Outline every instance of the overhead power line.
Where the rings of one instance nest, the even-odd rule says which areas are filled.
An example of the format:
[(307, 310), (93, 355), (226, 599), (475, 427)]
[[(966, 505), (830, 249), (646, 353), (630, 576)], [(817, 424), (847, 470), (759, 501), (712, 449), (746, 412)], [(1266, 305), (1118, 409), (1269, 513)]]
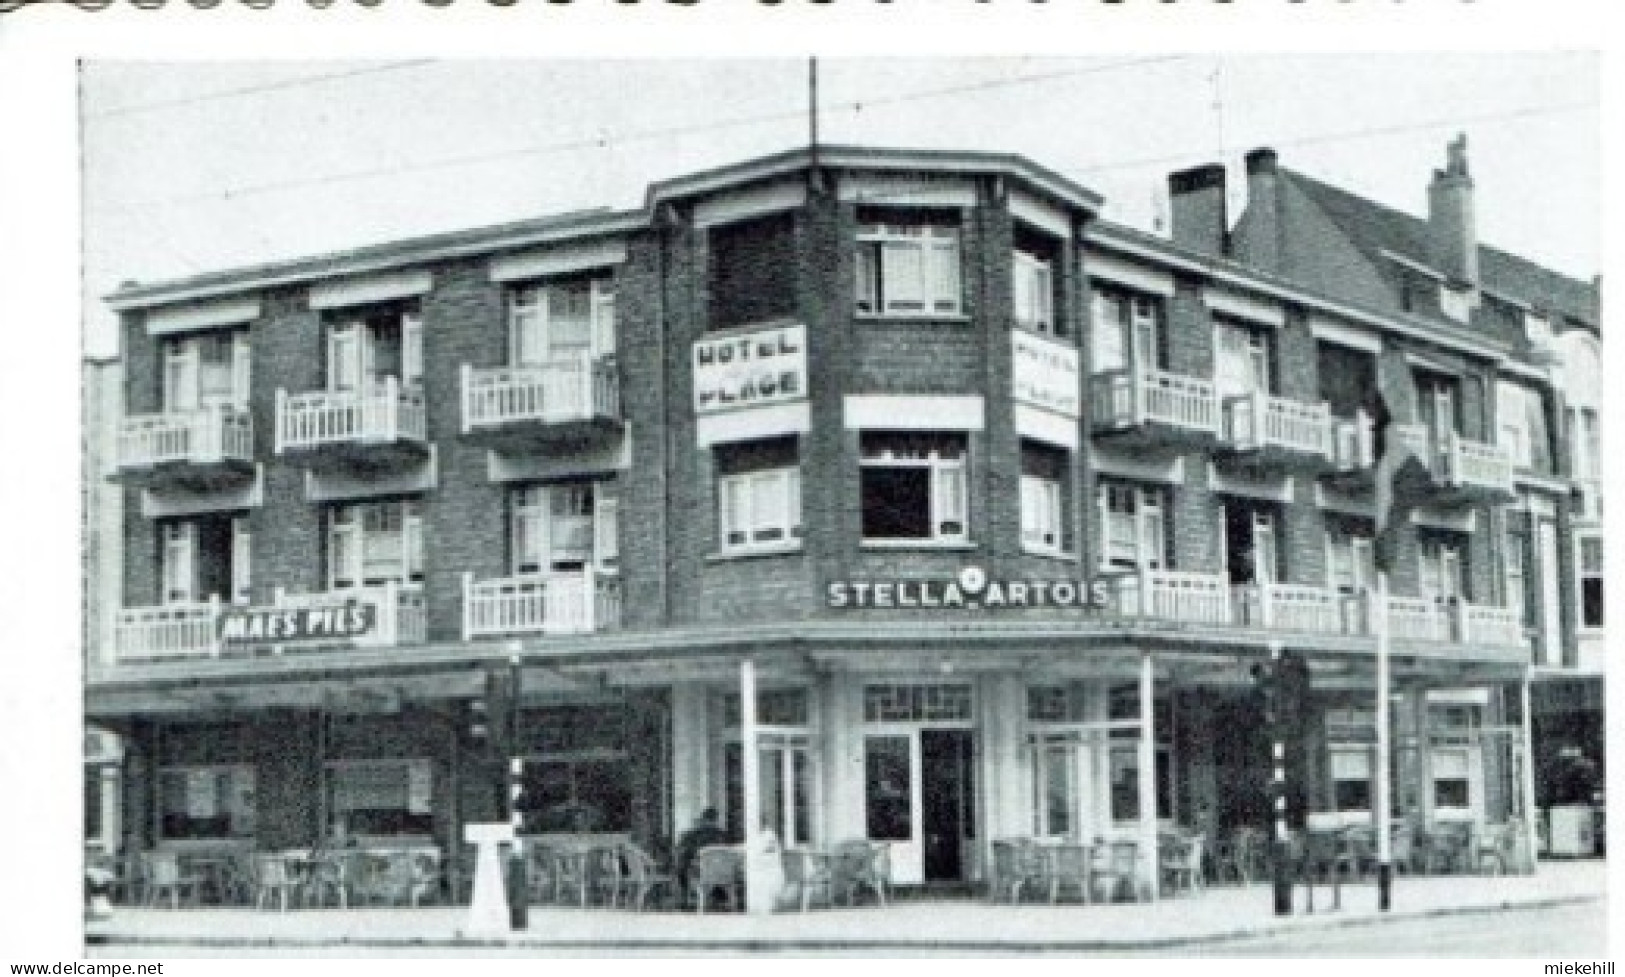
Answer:
[(212, 101), (228, 99), (254, 94), (293, 89), (361, 76), (408, 69), (436, 63), (432, 58), (382, 63), (348, 70), (312, 75), (303, 75), (296, 78), (170, 99), (156, 100), (85, 113), (86, 118), (107, 118), (175, 108)]

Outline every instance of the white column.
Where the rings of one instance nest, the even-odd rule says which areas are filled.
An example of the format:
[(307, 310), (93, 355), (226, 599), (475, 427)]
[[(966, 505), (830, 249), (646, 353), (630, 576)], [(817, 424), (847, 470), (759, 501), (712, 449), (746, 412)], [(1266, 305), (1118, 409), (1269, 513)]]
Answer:
[(757, 856), (762, 844), (761, 806), (757, 722), (757, 695), (754, 662), (746, 658), (740, 662), (740, 718), (745, 865), (746, 911), (751, 914), (763, 914), (772, 912), (774, 892), (768, 891), (768, 882), (761, 868), (761, 859)]
[(1526, 862), (1532, 874), (1536, 869), (1538, 852), (1536, 824), (1537, 813), (1536, 808), (1532, 727), (1532, 703), (1530, 669), (1526, 664), (1520, 685), (1522, 733), (1522, 784), (1526, 849)]
[(708, 758), (706, 688), (697, 682), (680, 682), (672, 685), (672, 761), (673, 770), (672, 837), (679, 837), (696, 823), (707, 804), (707, 764)]
[(1138, 793), (1140, 816), (1141, 851), (1145, 853), (1145, 869), (1149, 876), (1149, 890), (1154, 901), (1159, 897), (1160, 881), (1156, 800), (1156, 760), (1154, 713), (1154, 677), (1152, 656), (1148, 651), (1141, 654), (1139, 681), (1140, 723), (1138, 747)]

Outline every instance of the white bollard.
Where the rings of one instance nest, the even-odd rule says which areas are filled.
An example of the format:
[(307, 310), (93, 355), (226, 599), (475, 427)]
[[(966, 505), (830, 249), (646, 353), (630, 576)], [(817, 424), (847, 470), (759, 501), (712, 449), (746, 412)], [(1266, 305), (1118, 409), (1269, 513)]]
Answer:
[(463, 931), (464, 936), (507, 936), (512, 932), (499, 847), (505, 843), (512, 843), (515, 837), (512, 825), (508, 823), (476, 823), (465, 825), (465, 840), (476, 846), (475, 874), (467, 922)]

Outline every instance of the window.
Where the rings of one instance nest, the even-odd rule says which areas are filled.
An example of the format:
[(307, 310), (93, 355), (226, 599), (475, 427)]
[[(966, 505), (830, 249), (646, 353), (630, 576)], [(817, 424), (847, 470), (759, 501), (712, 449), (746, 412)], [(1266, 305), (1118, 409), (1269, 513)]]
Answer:
[(1040, 553), (1057, 554), (1065, 551), (1068, 543), (1065, 514), (1065, 501), (1070, 461), (1068, 453), (1061, 449), (1029, 440), (1022, 440), (1022, 473), (1020, 481), (1021, 535), (1023, 548)]
[(163, 603), (183, 603), (202, 602), (216, 597), (223, 601), (247, 603), (250, 597), (251, 540), (247, 516), (241, 515), (212, 515), (180, 520), (160, 522), (160, 598)]
[(358, 391), (374, 388), (391, 377), (403, 385), (421, 384), (423, 368), (422, 347), (422, 319), (415, 306), (383, 306), (365, 311), (354, 311), (330, 321), (328, 327), (328, 389), (334, 391)]
[(1447, 437), (1458, 433), (1460, 429), (1457, 405), (1457, 382), (1453, 377), (1419, 371), (1416, 375), (1417, 403), (1420, 421), (1436, 444)]
[(1552, 472), (1551, 446), (1542, 395), (1537, 391), (1519, 384), (1502, 381), (1497, 384), (1497, 408), (1501, 447), (1507, 450), (1515, 466), (1545, 473)]
[(615, 296), (610, 279), (599, 277), (524, 284), (513, 288), (508, 293), (510, 365), (532, 367), (556, 363), (569, 364), (580, 360), (613, 354), (615, 347)]
[(1012, 257), (1012, 283), (1013, 319), (1016, 326), (1046, 335), (1063, 336), (1066, 331), (1056, 314), (1056, 277), (1053, 270), (1058, 265), (1059, 249), (1054, 240), (1017, 226), (1015, 248)]
[(1433, 805), (1435, 809), (1469, 809), (1471, 801), (1470, 777), (1471, 767), (1469, 751), (1465, 749), (1435, 749), (1431, 761), (1434, 798)]
[(251, 765), (216, 765), (167, 766), (159, 771), (159, 833), (162, 840), (216, 840), (253, 838), (256, 829), (255, 806), (255, 770)]
[[(1136, 822), (1140, 815), (1139, 790), (1139, 750), (1136, 744), (1113, 739), (1109, 749), (1111, 812), (1114, 823)], [(1173, 801), (1172, 750), (1166, 744), (1158, 744), (1155, 751), (1156, 781), (1155, 785), (1157, 817), (1160, 821), (1172, 818)]]
[(432, 766), (427, 759), (335, 761), (327, 763), (328, 815), (334, 826), (342, 825), (344, 835), (399, 836), (428, 836), (432, 834)]
[(613, 569), (618, 548), (616, 541), (618, 506), (604, 483), (584, 483), (526, 486), (510, 493), (510, 565), (515, 575), (577, 571), (592, 565), (604, 570)]
[(1464, 578), (1461, 555), (1463, 548), (1456, 540), (1447, 540), (1435, 534), (1419, 537), (1421, 593), (1424, 599), (1429, 599), (1442, 604), (1465, 597)]
[(863, 432), (860, 439), (860, 470), (862, 534), (865, 541), (893, 541), (963, 542), (967, 537), (966, 435), (962, 433), (886, 432)]
[(1161, 489), (1145, 487), (1102, 480), (1097, 492), (1103, 530), (1102, 562), (1107, 567), (1159, 569), (1165, 565), (1166, 541), (1165, 510)]
[(1354, 594), (1373, 585), (1376, 579), (1372, 533), (1368, 527), (1339, 523), (1328, 526), (1327, 542), (1328, 581), (1331, 588), (1345, 594)]
[(860, 215), (855, 263), (856, 281), (855, 306), (860, 315), (907, 317), (956, 316), (962, 314), (960, 232), (956, 218), (908, 214), (894, 218), (879, 214)]
[(1225, 533), (1224, 540), (1227, 572), (1231, 583), (1254, 584), (1276, 582), (1282, 579), (1277, 541), (1277, 511), (1273, 505), (1235, 501), (1225, 503)]
[(328, 529), (329, 587), (334, 590), (380, 585), (388, 582), (417, 583), (423, 580), (423, 554), (420, 506), (415, 500), (338, 505), (331, 510)]
[(1062, 739), (1040, 739), (1035, 744), (1034, 758), (1036, 768), (1034, 780), (1034, 797), (1035, 834), (1040, 837), (1065, 837), (1073, 831), (1073, 813), (1077, 806), (1079, 792), (1077, 782), (1078, 748), (1077, 743)]
[(783, 213), (712, 227), (708, 230), (708, 329), (720, 329), (796, 316), (797, 254), (793, 213)]
[(1216, 356), (1215, 385), (1221, 397), (1241, 396), (1253, 393), (1268, 393), (1273, 389), (1269, 337), (1264, 329), (1232, 321), (1216, 319), (1214, 327)]
[(1602, 538), (1597, 535), (1585, 535), (1577, 538), (1578, 554), (1577, 565), (1579, 576), (1580, 626), (1589, 629), (1601, 628), (1603, 624), (1603, 611), (1604, 605), (1602, 560), (1603, 556)]
[(960, 683), (918, 684), (870, 684), (864, 687), (864, 721), (871, 723), (950, 721), (971, 721), (974, 714), (974, 691), (972, 686)]
[(1575, 478), (1579, 480), (1597, 480), (1601, 478), (1601, 445), (1597, 411), (1592, 408), (1574, 408), (1569, 411), (1570, 443)]
[(1336, 812), (1354, 811), (1361, 812), (1372, 810), (1372, 760), (1371, 749), (1363, 745), (1330, 747), (1329, 757), (1333, 791), (1333, 807)]
[(800, 475), (797, 441), (793, 436), (722, 445), (716, 448), (719, 541), (722, 552), (731, 553), (778, 549), (799, 546), (802, 534)]
[(177, 412), (212, 406), (230, 406), (246, 408), (249, 395), (249, 361), (248, 331), (244, 330), (221, 330), (164, 339), (163, 401), (165, 410)]
[(1529, 536), (1525, 533), (1509, 531), (1505, 538), (1503, 554), (1504, 556), (1506, 607), (1514, 612), (1526, 627), (1535, 623), (1531, 618), (1532, 607), (1527, 596), (1528, 590)]
[(1128, 368), (1131, 336), (1135, 363), (1141, 370), (1159, 368), (1161, 361), (1161, 323), (1163, 315), (1162, 300), (1156, 296), (1112, 288), (1097, 290), (1094, 297), (1095, 325), (1092, 335), (1092, 370), (1097, 373)]

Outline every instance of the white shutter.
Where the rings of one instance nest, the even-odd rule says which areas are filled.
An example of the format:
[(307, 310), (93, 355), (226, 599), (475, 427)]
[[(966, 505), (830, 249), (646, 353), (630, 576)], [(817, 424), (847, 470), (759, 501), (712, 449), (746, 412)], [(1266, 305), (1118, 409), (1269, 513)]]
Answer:
[(331, 326), (328, 339), (328, 388), (334, 391), (351, 391), (360, 389), (362, 372), (360, 335), (357, 324), (352, 321)]
[(956, 539), (966, 537), (966, 501), (965, 468), (962, 458), (958, 463), (934, 465), (932, 471), (933, 510), (935, 519), (934, 532), (937, 538)]
[(1266, 513), (1254, 513), (1252, 527), (1254, 554), (1254, 570), (1258, 583), (1276, 582), (1279, 576), (1278, 570), (1276, 536), (1273, 517)]
[(545, 489), (527, 488), (516, 491), (512, 496), (511, 545), (511, 571), (516, 574), (533, 573), (542, 570), (546, 547)]
[(1333, 590), (1341, 592), (1353, 592), (1355, 573), (1353, 566), (1354, 556), (1350, 539), (1339, 535), (1328, 535), (1326, 549), (1328, 583)]
[(615, 355), (617, 347), (616, 328), (616, 298), (613, 282), (607, 279), (595, 279), (592, 283), (591, 308), (592, 322), (592, 354), (595, 359)]
[(233, 602), (240, 604), (247, 604), (251, 602), (251, 534), (248, 516), (239, 515), (232, 518), (232, 543), (230, 572)]
[(593, 524), (593, 539), (594, 561), (599, 569), (611, 573), (618, 567), (618, 519), (619, 501), (607, 483), (599, 482), (594, 487)]
[(164, 532), (163, 559), (163, 602), (169, 604), (193, 602), (196, 598), (195, 552), (196, 548), (196, 524), (189, 522), (166, 524)]
[(532, 366), (541, 364), (545, 359), (546, 290), (538, 287), (525, 286), (514, 289), (509, 296), (510, 364), (516, 366)]
[(870, 241), (859, 241), (855, 256), (855, 304), (857, 312), (871, 315), (879, 313), (878, 296), (878, 284), (877, 247)]
[(166, 411), (178, 412), (195, 410), (198, 406), (198, 389), (199, 352), (197, 345), (190, 341), (178, 341), (166, 348), (164, 382), (164, 407)]
[(403, 511), (402, 525), (404, 558), (404, 572), (406, 581), (418, 580), (422, 579), (424, 568), (424, 555), (421, 512), (418, 504), (414, 500), (402, 503)]
[(960, 254), (957, 228), (932, 228), (927, 239), (925, 262), (927, 287), (931, 310), (936, 313), (955, 315), (961, 312)]
[(882, 275), (884, 294), (884, 309), (885, 313), (919, 314), (925, 309), (926, 289), (923, 249), (917, 241), (887, 241), (881, 246)]
[(1130, 309), (1132, 338), (1137, 359), (1137, 369), (1141, 371), (1157, 368), (1159, 364), (1159, 346), (1157, 306), (1149, 299), (1135, 298), (1129, 303)]
[(348, 506), (339, 506), (333, 510), (329, 526), (329, 588), (335, 590), (350, 589), (360, 584), (361, 553), (361, 528), (355, 508)]
[(403, 313), (401, 323), (402, 362), (403, 384), (421, 383), (423, 376), (423, 323), (421, 313), (414, 309)]
[(1139, 565), (1144, 568), (1159, 569), (1163, 567), (1165, 545), (1163, 511), (1160, 502), (1153, 499), (1150, 494), (1140, 490), (1139, 497), (1140, 519), (1140, 542)]
[(1442, 547), (1440, 555), (1441, 595), (1446, 598), (1457, 598), (1463, 595), (1462, 566), (1459, 552), (1452, 546)]
[(733, 475), (719, 479), (719, 529), (723, 547), (730, 548), (747, 545), (749, 541), (748, 485), (747, 476)]
[(1221, 396), (1236, 396), (1248, 393), (1252, 391), (1251, 366), (1245, 330), (1228, 323), (1215, 323), (1216, 368), (1215, 373), (1216, 386)]
[(788, 499), (789, 517), (789, 535), (796, 540), (802, 537), (801, 479), (799, 467), (792, 467), (786, 471), (786, 490)]
[(245, 329), (234, 334), (232, 346), (232, 371), (233, 405), (246, 410), (249, 402), (251, 390), (251, 349), (249, 334)]
[(1436, 545), (1424, 544), (1420, 554), (1420, 589), (1424, 599), (1437, 600), (1443, 596), (1442, 588), (1440, 550)]
[(1124, 301), (1098, 293), (1094, 298), (1094, 323), (1092, 344), (1093, 370), (1097, 373), (1127, 368), (1127, 354), (1125, 346), (1125, 336), (1126, 326), (1120, 314), (1124, 307)]
[(1017, 252), (1013, 257), (1011, 268), (1012, 302), (1014, 319), (1017, 324), (1029, 328), (1038, 328), (1034, 294), (1035, 286), (1031, 257)]

